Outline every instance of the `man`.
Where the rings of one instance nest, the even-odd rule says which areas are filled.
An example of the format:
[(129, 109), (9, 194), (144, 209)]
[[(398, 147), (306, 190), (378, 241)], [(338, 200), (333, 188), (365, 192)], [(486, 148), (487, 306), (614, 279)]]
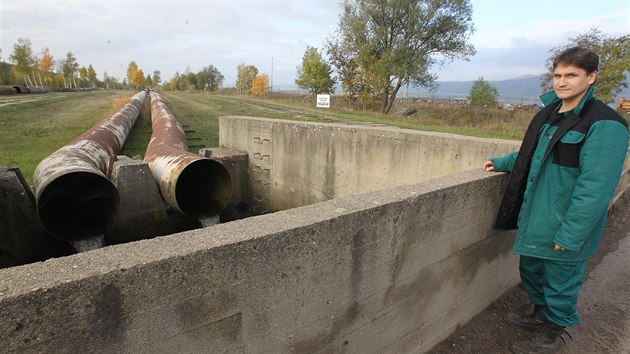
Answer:
[(540, 97), (546, 106), (536, 114), (529, 126), (519, 151), (500, 157), (492, 158), (483, 165), (486, 171), (511, 172), (495, 226), (504, 229), (518, 228), (513, 251), (520, 256), (519, 270), (523, 286), (534, 308), (532, 313), (525, 315), (509, 313), (505, 320), (522, 328), (537, 331), (527, 340), (515, 343), (510, 347), (514, 353), (554, 353), (564, 341), (562, 337), (565, 327), (576, 325), (579, 321), (576, 309), (579, 290), (582, 284), (586, 260), (596, 252), (604, 225), (608, 206), (620, 177), (628, 147), (628, 129), (626, 121), (613, 110), (593, 96), (599, 61), (597, 54), (585, 48), (573, 47), (561, 52), (553, 62), (553, 91)]

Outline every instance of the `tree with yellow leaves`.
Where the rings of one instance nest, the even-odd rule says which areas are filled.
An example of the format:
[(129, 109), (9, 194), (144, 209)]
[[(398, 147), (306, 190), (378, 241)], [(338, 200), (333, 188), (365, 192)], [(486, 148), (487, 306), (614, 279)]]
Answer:
[(134, 72), (132, 76), (132, 80), (130, 83), (134, 85), (134, 88), (138, 90), (143, 88), (145, 81), (145, 77), (142, 69), (139, 69)]
[[(38, 63), (38, 68), (39, 72), (43, 73), (44, 77), (44, 81), (48, 84), (50, 84), (50, 78), (49, 74), (50, 74), (54, 65), (54, 60), (50, 52), (48, 47), (42, 48), (41, 56)], [(41, 83), (41, 76), (40, 81)]]
[(255, 95), (263, 95), (270, 91), (270, 82), (268, 74), (262, 74), (254, 77), (252, 81), (252, 87), (250, 90), (251, 93)]

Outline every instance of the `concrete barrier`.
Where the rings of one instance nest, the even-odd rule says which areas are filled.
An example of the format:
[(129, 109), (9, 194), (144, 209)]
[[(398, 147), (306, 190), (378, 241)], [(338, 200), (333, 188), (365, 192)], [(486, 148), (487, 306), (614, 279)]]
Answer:
[(495, 233), (491, 228), (505, 175), (476, 171), (456, 174), (421, 183), (337, 199), (188, 232), (114, 246), (0, 271), (0, 337), (6, 352), (114, 352), (135, 353), (164, 352), (357, 352), (425, 352), (517, 283), (517, 258), (511, 254), (512, 233)]
[[(366, 126), (325, 125), (244, 118), (221, 118), (222, 147), (247, 152), (250, 163), (250, 183), (261, 208), (298, 207), (182, 233), (108, 247), (63, 258), (0, 270), (0, 338), (5, 352), (84, 352), (155, 353), (244, 352), (248, 353), (329, 352), (369, 353), (388, 352), (425, 352), (518, 283), (517, 258), (511, 252), (514, 232), (495, 232), (492, 227), (507, 175), (482, 172), (480, 166), (488, 156), (513, 150), (518, 143)], [(430, 169), (439, 166), (441, 172), (433, 175)]]
[(418, 182), (458, 172), (479, 169), (489, 157), (505, 154), (518, 149), (519, 142), (502, 140), (478, 138), (435, 132), (425, 132), (382, 126), (313, 123), (245, 117), (220, 117), (220, 146), (249, 153), (249, 172), (252, 196), (251, 204), (255, 212), (262, 213), (287, 209), (310, 204), (330, 199)]

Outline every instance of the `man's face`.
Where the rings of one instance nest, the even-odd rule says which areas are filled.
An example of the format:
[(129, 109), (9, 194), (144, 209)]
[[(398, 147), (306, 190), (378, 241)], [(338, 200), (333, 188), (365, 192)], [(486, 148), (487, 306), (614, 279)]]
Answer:
[(567, 65), (559, 63), (554, 70), (553, 83), (553, 87), (558, 97), (562, 100), (564, 104), (577, 104), (584, 94), (588, 89), (590, 85), (594, 83), (598, 72), (594, 72), (589, 74), (584, 69), (571, 65)]

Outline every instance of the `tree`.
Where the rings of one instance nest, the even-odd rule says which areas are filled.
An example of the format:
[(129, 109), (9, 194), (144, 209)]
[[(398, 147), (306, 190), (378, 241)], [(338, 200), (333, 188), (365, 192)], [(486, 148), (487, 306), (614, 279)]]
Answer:
[(90, 64), (87, 69), (87, 78), (90, 83), (92, 87), (94, 87), (97, 79), (97, 74), (95, 70), (92, 65), (93, 64)]
[(153, 80), (150, 74), (147, 74), (147, 75), (144, 81), (146, 87), (149, 88), (153, 86)]
[(127, 82), (131, 84), (133, 81), (134, 76), (135, 72), (139, 69), (138, 66), (135, 61), (130, 61), (127, 68), (126, 77)]
[(298, 77), (295, 81), (296, 85), (301, 88), (309, 91), (314, 95), (322, 93), (333, 93), (336, 80), (331, 77), (333, 71), (330, 65), (324, 61), (321, 55), (315, 47), (307, 47), (302, 59), (302, 65), (297, 70)]
[(160, 70), (154, 70), (153, 75), (153, 82), (155, 86), (156, 89), (159, 89), (159, 86), (162, 81), (161, 77), (161, 73)]
[(254, 78), (258, 75), (258, 70), (255, 66), (251, 65), (247, 65), (244, 63), (242, 63), (237, 66), (237, 75), (236, 86), (239, 90), (241, 94), (244, 91), (250, 92), (250, 90), (252, 87), (252, 82)]
[(614, 102), (618, 94), (624, 89), (628, 89), (628, 82), (626, 82), (626, 76), (630, 71), (630, 35), (625, 35), (618, 37), (610, 37), (604, 34), (598, 28), (593, 28), (588, 32), (569, 39), (569, 44), (559, 47), (553, 48), (546, 64), (547, 71), (541, 83), (541, 88), (545, 91), (551, 90), (553, 85), (553, 60), (559, 53), (566, 49), (577, 45), (588, 48), (596, 52), (600, 58), (598, 74), (595, 87), (595, 94), (597, 98), (606, 103), (610, 103)]
[(115, 89), (122, 88), (123, 84), (119, 83), (117, 78), (108, 75), (107, 71), (105, 71), (103, 75), (103, 85), (108, 89)]
[(23, 38), (19, 38), (17, 43), (14, 44), (14, 52), (8, 57), (13, 64), (12, 69), (16, 78), (19, 79), (24, 79), (27, 86), (33, 86), (33, 84), (29, 77), (30, 74), (34, 71), (36, 63), (31, 47), (31, 43), (29, 39)]
[(140, 90), (140, 89), (144, 88), (145, 81), (145, 77), (142, 69), (138, 69), (133, 72), (132, 78), (130, 82), (136, 90)]
[[(61, 68), (61, 73), (63, 74), (64, 86), (67, 87), (72, 87), (72, 83), (74, 83), (74, 87), (77, 87), (75, 78), (76, 74), (79, 69), (79, 65), (77, 61), (72, 52), (67, 52), (66, 58), (58, 63)], [(66, 84), (66, 78), (69, 79)]]
[(6, 85), (15, 84), (14, 74), (12, 69), (12, 65), (8, 63), (1, 61), (0, 62), (0, 85)]
[(471, 88), (468, 99), (469, 99), (472, 105), (477, 106), (493, 107), (496, 106), (499, 95), (496, 87), (491, 84), (483, 79), (483, 77), (481, 77), (474, 82)]
[(211, 92), (216, 91), (223, 83), (224, 77), (217, 68), (212, 65), (204, 67), (201, 71), (196, 74), (197, 84), (202, 91), (207, 90)]
[(84, 87), (88, 80), (87, 75), (87, 69), (85, 66), (81, 66), (83, 67), (79, 68), (79, 79), (81, 79), (81, 87)]
[(437, 78), (428, 72), (432, 64), (441, 63), (458, 58), (466, 58), (474, 53), (474, 48), (467, 42), (473, 31), (472, 18), (472, 8), (468, 0), (344, 0), (343, 7), (336, 35), (328, 40), (326, 44), (331, 63), (335, 66), (343, 84), (346, 75), (357, 76), (357, 70), (375, 75), (378, 79), (382, 112), (386, 113), (390, 111), (399, 89), (409, 83), (415, 86), (430, 86)]
[(48, 47), (42, 48), (42, 50), (38, 65), (38, 70), (44, 74), (44, 79), (48, 85), (50, 83), (50, 74), (54, 65), (54, 60), (50, 52)]
[(265, 95), (269, 90), (270, 92), (270, 83), (269, 76), (266, 74), (260, 74), (262, 75), (257, 75), (252, 81), (252, 86), (250, 90), (254, 95)]
[(189, 66), (187, 66), (178, 86), (180, 86), (179, 90), (186, 91), (191, 91), (196, 89), (197, 87), (197, 79), (195, 73), (192, 72)]

